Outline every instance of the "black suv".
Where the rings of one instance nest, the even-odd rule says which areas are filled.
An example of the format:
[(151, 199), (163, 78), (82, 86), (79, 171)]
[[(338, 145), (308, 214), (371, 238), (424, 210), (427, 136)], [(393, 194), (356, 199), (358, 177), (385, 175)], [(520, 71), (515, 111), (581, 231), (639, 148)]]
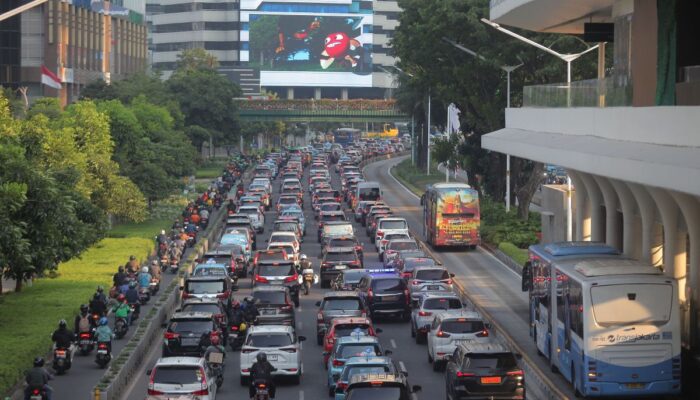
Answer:
[(183, 301), (181, 306), (175, 312), (196, 312), (211, 313), (213, 318), (214, 318), (223, 334), (223, 340), (227, 343), (229, 330), (228, 326), (229, 316), (223, 304), (218, 299), (212, 298), (191, 298)]
[(355, 249), (362, 263), (363, 263), (363, 244), (353, 235), (345, 235), (341, 236), (335, 236), (331, 237), (326, 240), (322, 250), (322, 256), (328, 248), (341, 248), (350, 247)]
[(419, 392), (422, 388), (418, 385), (414, 385), (413, 387), (409, 387), (404, 377), (390, 374), (362, 374), (353, 376), (346, 390), (345, 400), (363, 400), (370, 399), (393, 400), (408, 400), (412, 399), (412, 393)]
[(227, 310), (230, 310), (233, 287), (229, 277), (223, 274), (216, 276), (190, 276), (185, 279), (184, 285), (180, 287), (183, 300), (191, 298), (203, 298), (212, 297), (217, 298), (223, 303)]
[(256, 301), (256, 306), (259, 312), (258, 323), (263, 324), (281, 324), (295, 326), (295, 313), (292, 299), (289, 292), (288, 288), (281, 286), (258, 286), (253, 289), (252, 296)]
[(212, 313), (206, 312), (175, 312), (168, 323), (164, 335), (164, 340), (162, 350), (162, 357), (183, 356), (188, 356), (199, 357), (209, 344), (209, 339), (208, 335), (215, 334), (221, 336), (223, 333)]
[(321, 287), (324, 288), (330, 287), (330, 282), (343, 271), (350, 269), (358, 269), (362, 268), (362, 263), (360, 258), (354, 248), (350, 247), (343, 247), (341, 248), (328, 248), (324, 253), (320, 268), (320, 273)]
[(405, 280), (395, 273), (385, 272), (379, 273), (370, 273), (361, 278), (358, 284), (357, 290), (364, 299), (370, 312), (370, 317), (374, 320), (379, 315), (389, 315), (398, 316), (406, 322), (410, 319), (411, 310), (410, 305), (410, 295)]
[(476, 343), (466, 340), (459, 342), (447, 365), (445, 374), (447, 397), (454, 399), (484, 398), (505, 399), (525, 399), (525, 386), (523, 372), (517, 362), (517, 356), (500, 343)]
[(322, 301), (315, 303), (319, 308), (317, 315), (317, 342), (320, 346), (332, 319), (338, 317), (366, 317), (367, 313), (367, 308), (363, 299), (357, 292), (343, 291), (331, 291), (325, 293)]
[(292, 261), (259, 261), (253, 278), (253, 287), (265, 285), (280, 286), (288, 288), (290, 294), (295, 306), (299, 306), (299, 291), (300, 285), (298, 280), (299, 272)]

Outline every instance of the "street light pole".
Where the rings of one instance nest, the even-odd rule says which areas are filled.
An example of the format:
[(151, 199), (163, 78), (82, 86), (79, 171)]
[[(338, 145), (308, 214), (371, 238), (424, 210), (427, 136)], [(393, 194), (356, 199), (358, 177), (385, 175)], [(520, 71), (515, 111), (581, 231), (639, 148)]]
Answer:
[(431, 91), (429, 87), (428, 98), (428, 107), (427, 130), (427, 174), (429, 177), (430, 173), (430, 145), (431, 117)]

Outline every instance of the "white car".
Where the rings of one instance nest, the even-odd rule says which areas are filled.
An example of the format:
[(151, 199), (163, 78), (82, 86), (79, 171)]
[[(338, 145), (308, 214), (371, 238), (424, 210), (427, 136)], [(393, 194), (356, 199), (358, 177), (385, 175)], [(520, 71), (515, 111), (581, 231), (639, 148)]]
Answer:
[(264, 231), (265, 221), (265, 215), (261, 212), (259, 207), (253, 205), (249, 206), (243, 205), (237, 211), (237, 213), (242, 214), (247, 214), (251, 220), (252, 225), (256, 231), (256, 232), (261, 233)]
[(385, 217), (378, 221), (375, 233), (375, 245), (379, 248), (377, 242), (382, 240), (385, 235), (392, 233), (402, 233), (409, 234), (409, 229), (408, 224), (405, 218), (395, 217)]
[(268, 245), (267, 250), (273, 249), (280, 248), (284, 249), (288, 256), (288, 260), (293, 261), (295, 265), (299, 265), (299, 252), (298, 247), (295, 247), (292, 243), (288, 242), (269, 242)]
[(269, 243), (290, 243), (294, 248), (295, 253), (300, 253), (300, 244), (296, 233), (287, 231), (277, 231), (272, 233), (269, 239)]
[(453, 279), (454, 275), (441, 266), (436, 266), (434, 267), (419, 267), (414, 269), (411, 276), (408, 280), (408, 287), (411, 299), (413, 301), (417, 300), (419, 295), (422, 293), (431, 292), (442, 292), (453, 293)]
[(264, 186), (268, 193), (272, 192), (272, 188), (270, 179), (266, 178), (254, 178), (252, 182), (251, 181), (251, 185), (262, 185)]
[(297, 337), (293, 327), (286, 325), (259, 325), (248, 328), (246, 338), (240, 352), (240, 377), (241, 385), (247, 385), (250, 378), (250, 370), (259, 352), (265, 352), (268, 361), (278, 370), (273, 372), (273, 376), (293, 377), (295, 385), (299, 383), (303, 372), (301, 343), (307, 339), (301, 335)]
[(428, 361), (433, 364), (433, 370), (438, 371), (442, 369), (446, 363), (448, 357), (452, 355), (456, 347), (457, 340), (472, 340), (477, 343), (489, 343), (492, 339), (488, 327), (478, 312), (462, 310), (440, 312), (436, 314), (430, 327), (430, 331), (427, 334), (427, 341)]
[(411, 239), (410, 235), (406, 233), (389, 233), (384, 235), (384, 237), (380, 240), (375, 240), (375, 244), (377, 248), (379, 259), (382, 260), (382, 254), (386, 246), (391, 240), (406, 239)]
[(148, 395), (147, 399), (180, 398), (196, 398), (202, 400), (215, 400), (217, 391), (216, 377), (211, 374), (203, 358), (195, 357), (167, 357), (158, 359), (155, 366), (149, 372)]

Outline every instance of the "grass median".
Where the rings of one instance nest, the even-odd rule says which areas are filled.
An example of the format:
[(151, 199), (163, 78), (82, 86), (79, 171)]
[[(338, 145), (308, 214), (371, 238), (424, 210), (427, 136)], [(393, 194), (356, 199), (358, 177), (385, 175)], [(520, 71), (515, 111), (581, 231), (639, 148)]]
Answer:
[[(425, 191), (426, 184), (427, 185), (445, 181), (445, 175), (441, 173), (435, 173), (428, 175), (422, 170), (416, 166), (413, 166), (410, 158), (408, 158), (395, 165), (392, 169), (392, 174), (404, 185), (416, 195), (421, 196)], [(437, 165), (433, 165), (431, 169), (437, 172)]]

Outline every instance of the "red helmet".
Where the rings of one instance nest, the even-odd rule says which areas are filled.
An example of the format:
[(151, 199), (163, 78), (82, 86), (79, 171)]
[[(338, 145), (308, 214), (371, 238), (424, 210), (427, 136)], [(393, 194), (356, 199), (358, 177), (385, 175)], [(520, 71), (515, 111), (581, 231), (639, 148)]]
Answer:
[(119, 294), (117, 298), (117, 299), (119, 302), (123, 302), (127, 299), (126, 298), (124, 294)]

